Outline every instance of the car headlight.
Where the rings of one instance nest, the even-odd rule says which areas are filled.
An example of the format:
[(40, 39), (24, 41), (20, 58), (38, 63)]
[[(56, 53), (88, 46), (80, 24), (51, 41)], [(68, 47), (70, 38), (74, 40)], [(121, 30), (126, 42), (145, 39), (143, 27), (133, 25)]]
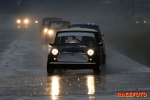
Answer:
[(48, 30), (46, 27), (44, 30), (45, 34)]
[(19, 19), (16, 21), (19, 25), (21, 22), (21, 20)]
[(26, 18), (24, 21), (25, 24), (28, 24), (29, 22), (28, 18), (27, 20)]
[(94, 50), (90, 49), (87, 51), (87, 53), (90, 57), (91, 56), (94, 54)]
[(36, 19), (35, 23), (37, 24), (38, 22)]
[(136, 21), (137, 25), (139, 22), (140, 21)]
[(57, 55), (58, 53), (58, 49), (52, 49), (52, 53), (53, 55)]
[(48, 30), (48, 34), (51, 35), (55, 32), (52, 30)]
[(146, 24), (146, 21), (144, 21), (144, 24)]

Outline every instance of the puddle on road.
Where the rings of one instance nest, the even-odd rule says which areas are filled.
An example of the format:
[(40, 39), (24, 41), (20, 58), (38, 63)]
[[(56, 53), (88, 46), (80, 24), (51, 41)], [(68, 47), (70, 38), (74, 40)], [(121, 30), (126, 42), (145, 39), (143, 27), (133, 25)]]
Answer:
[(7, 80), (0, 81), (0, 87), (1, 89), (0, 94), (3, 95), (16, 95), (25, 96), (44, 95), (48, 95), (52, 97), (52, 99), (56, 99), (61, 95), (72, 95), (72, 94), (76, 95), (80, 94), (87, 95), (93, 95), (97, 92), (95, 91), (102, 89), (102, 82), (103, 78), (99, 75), (95, 76), (96, 75), (88, 75), (82, 74), (84, 75), (78, 74), (80, 75), (76, 74), (77, 75), (72, 75), (68, 76), (64, 75), (56, 75), (50, 76), (44, 77), (46, 76), (40, 77), (12, 77), (11, 79)]

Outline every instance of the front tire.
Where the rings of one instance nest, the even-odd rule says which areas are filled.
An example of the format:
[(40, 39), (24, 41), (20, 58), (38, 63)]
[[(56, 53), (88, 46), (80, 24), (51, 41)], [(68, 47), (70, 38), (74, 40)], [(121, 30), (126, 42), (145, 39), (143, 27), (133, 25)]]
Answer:
[(97, 65), (96, 68), (93, 68), (94, 74), (100, 74), (101, 72), (101, 68), (100, 70), (99, 65)]
[(96, 67), (95, 65), (93, 69), (94, 73), (95, 74), (100, 74), (101, 72), (101, 65), (100, 56), (96, 63)]
[(54, 69), (52, 67), (51, 69), (49, 65), (47, 68), (47, 72), (49, 76), (50, 75), (54, 74)]
[(47, 71), (48, 75), (50, 75), (54, 74), (54, 70), (55, 70), (52, 65), (49, 64), (49, 61), (47, 61)]

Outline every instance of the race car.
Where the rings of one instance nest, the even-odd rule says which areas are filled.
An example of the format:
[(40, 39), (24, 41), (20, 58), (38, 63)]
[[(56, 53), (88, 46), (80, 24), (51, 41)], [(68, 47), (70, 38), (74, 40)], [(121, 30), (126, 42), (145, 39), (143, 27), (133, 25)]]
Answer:
[(50, 44), (52, 47), (49, 54), (48, 53), (47, 68), (47, 72), (49, 75), (53, 74), (55, 69), (77, 69), (91, 69), (95, 72), (93, 73), (99, 74), (101, 71), (101, 67), (102, 49), (102, 45), (103, 45), (99, 40), (98, 36), (99, 32), (95, 30), (91, 29), (81, 28), (74, 28), (70, 29), (65, 29), (59, 30), (56, 34), (55, 40), (54, 43), (50, 43)]
[(41, 24), (40, 33), (43, 35), (47, 32), (48, 28), (49, 22), (55, 20), (62, 20), (62, 18), (54, 17), (47, 17), (43, 19)]
[(18, 28), (28, 28), (30, 22), (29, 18), (19, 18), (17, 19), (16, 20), (16, 24)]
[(102, 49), (103, 53), (102, 60), (102, 64), (105, 65), (106, 63), (106, 57), (105, 48), (104, 39), (103, 41), (102, 36), (104, 36), (104, 34), (101, 34), (100, 30), (99, 25), (97, 25), (93, 23), (86, 23), (88, 24), (84, 23), (85, 24), (81, 23), (75, 23), (71, 24), (67, 27), (70, 28), (84, 28), (93, 29), (99, 32), (98, 37), (101, 43), (102, 41), (103, 44)]
[(68, 25), (71, 23), (69, 21), (59, 20), (55, 21), (57, 20), (53, 21), (49, 21), (49, 23), (47, 27), (47, 31), (45, 31), (45, 41), (46, 43), (51, 42), (53, 42), (57, 31), (61, 30), (62, 29), (68, 28)]
[(23, 16), (19, 16), (16, 20), (16, 24), (19, 29), (22, 28), (34, 27), (38, 27), (39, 22), (38, 22), (37, 18), (34, 18), (30, 16), (29, 18), (29, 16), (27, 17)]

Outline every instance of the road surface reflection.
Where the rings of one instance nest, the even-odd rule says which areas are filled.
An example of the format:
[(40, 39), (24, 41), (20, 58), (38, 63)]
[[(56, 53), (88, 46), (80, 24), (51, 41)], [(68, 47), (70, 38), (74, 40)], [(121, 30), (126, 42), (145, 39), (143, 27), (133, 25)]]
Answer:
[(90, 75), (92, 76), (87, 76), (87, 84), (88, 90), (88, 94), (94, 94), (95, 92), (95, 87), (94, 80), (94, 76)]
[(51, 90), (52, 100), (55, 100), (59, 98), (57, 97), (59, 94), (59, 84), (60, 86), (59, 81), (59, 77), (55, 76), (53, 76), (52, 79)]
[(65, 74), (66, 75), (59, 75), (49, 76), (48, 79), (47, 83), (49, 87), (47, 87), (49, 90), (50, 99), (54, 100), (58, 100), (61, 98), (58, 96), (65, 95), (71, 95), (75, 93), (75, 94), (86, 95), (90, 100), (94, 98), (95, 93), (99, 91), (100, 90), (101, 90), (102, 85), (101, 81), (101, 77), (99, 74), (98, 76), (94, 75), (84, 75), (86, 74), (80, 75), (82, 74), (78, 75), (77, 74), (75, 75), (71, 75), (69, 76)]

